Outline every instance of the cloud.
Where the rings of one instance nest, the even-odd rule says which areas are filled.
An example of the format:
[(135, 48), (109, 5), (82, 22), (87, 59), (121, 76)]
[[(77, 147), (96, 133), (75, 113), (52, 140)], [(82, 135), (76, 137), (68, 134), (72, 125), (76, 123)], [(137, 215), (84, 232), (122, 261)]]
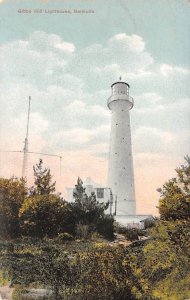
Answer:
[(151, 110), (155, 108), (153, 107), (157, 107), (161, 105), (163, 97), (160, 95), (156, 93), (152, 93), (149, 92), (145, 93), (144, 93), (137, 96), (135, 98), (136, 111), (141, 111), (142, 109), (144, 110), (149, 109), (147, 110), (151, 109)]
[(55, 34), (47, 34), (46, 32), (42, 31), (35, 31), (34, 33), (30, 35), (29, 40), (29, 49), (31, 49), (39, 51), (44, 51), (48, 52), (50, 51), (57, 50), (57, 49), (64, 53), (73, 53), (75, 50), (75, 45), (72, 43), (64, 41), (61, 37)]
[(63, 107), (62, 112), (63, 120), (66, 122), (65, 126), (68, 127), (79, 127), (84, 126), (92, 129), (93, 128), (101, 124), (102, 123), (109, 123), (109, 119), (110, 115), (109, 110), (99, 105), (88, 105), (83, 101), (79, 100), (75, 100), (68, 105)]
[(157, 111), (155, 112), (163, 111), (167, 111), (167, 112), (181, 109), (189, 111), (190, 107), (189, 105), (190, 99), (190, 98), (186, 98), (168, 99), (159, 95), (156, 93), (145, 93), (145, 94), (135, 97), (136, 103), (138, 107), (137, 107), (136, 111), (140, 113), (148, 112), (152, 112)]
[(158, 128), (150, 127), (140, 127), (134, 132), (133, 141), (133, 145), (134, 153), (139, 154), (139, 153), (143, 154), (152, 156), (156, 155), (160, 156), (161, 155), (168, 155), (172, 157), (176, 157), (177, 155), (182, 158), (188, 153), (190, 144), (190, 138), (189, 131), (185, 129), (178, 132), (174, 132), (163, 130), (159, 130)]
[(55, 48), (62, 50), (66, 52), (67, 52), (71, 53), (75, 51), (75, 46), (73, 44), (66, 42), (59, 42), (55, 44)]
[(64, 73), (66, 64), (67, 64), (70, 53), (74, 52), (75, 46), (71, 43), (63, 41), (59, 36), (52, 34), (48, 35), (46, 32), (37, 31), (29, 36), (27, 40), (17, 40), (8, 43), (0, 47), (0, 56), (2, 61), (0, 74), (3, 82), (14, 82), (17, 84), (31, 84), (41, 89), (52, 84), (63, 85), (65, 80)]
[(120, 46), (122, 43), (124, 47), (129, 49), (131, 52), (135, 52), (139, 53), (144, 51), (145, 49), (145, 43), (142, 38), (142, 37), (139, 36), (134, 34), (130, 36), (125, 33), (119, 33), (121, 34), (117, 34), (109, 40), (111, 44), (112, 42), (113, 44), (117, 43), (120, 43)]
[[(146, 44), (142, 37), (134, 34), (130, 35), (121, 32), (111, 37), (103, 44), (95, 44), (79, 49), (70, 41), (65, 41), (61, 36), (40, 31), (36, 31), (24, 40), (18, 40), (2, 45), (0, 49), (2, 60), (1, 76), (2, 94), (1, 106), (4, 113), (2, 120), (6, 123), (6, 115), (14, 119), (16, 110), (18, 115), (26, 114), (28, 94), (32, 96), (32, 111), (41, 115), (44, 119), (48, 119), (49, 124), (44, 132), (44, 139), (49, 139), (50, 136), (71, 130), (88, 130), (83, 133), (86, 140), (86, 146), (93, 141), (94, 134), (89, 134), (95, 129), (110, 123), (110, 113), (106, 107), (106, 100), (110, 95), (109, 85), (121, 75), (123, 79), (134, 82), (132, 89), (141, 91), (135, 97), (135, 107), (132, 112), (134, 128), (157, 126), (161, 130), (164, 125), (171, 124), (174, 113), (177, 121), (181, 121), (181, 125), (187, 126), (187, 118), (181, 118), (182, 111), (188, 109), (188, 101), (185, 97), (174, 100), (155, 91), (155, 86), (161, 85), (154, 58), (146, 49)], [(166, 77), (170, 73), (188, 74), (187, 70), (177, 66), (162, 64), (160, 70)], [(171, 81), (166, 87), (173, 89)], [(170, 127), (165, 130), (170, 132)]]
[[(93, 129), (81, 128), (82, 127), (76, 128), (70, 128), (66, 130), (56, 133), (52, 138), (50, 144), (53, 147), (55, 147), (60, 150), (68, 151), (72, 150), (73, 151), (77, 151), (80, 149), (87, 150), (91, 153), (93, 153), (96, 146), (97, 145), (104, 144), (106, 141), (108, 145), (109, 137), (109, 126), (107, 125), (101, 125)], [(103, 150), (104, 153), (104, 149), (100, 148), (99, 147), (99, 152), (97, 151), (96, 155), (102, 154), (102, 150)]]
[(171, 76), (175, 74), (189, 75), (190, 73), (190, 69), (185, 68), (176, 66), (172, 66), (167, 64), (162, 64), (160, 67), (160, 73), (165, 77)]
[(103, 87), (105, 77), (109, 84), (118, 79), (120, 75), (124, 78), (132, 79), (141, 79), (150, 76), (152, 73), (152, 71), (147, 69), (152, 66), (154, 62), (154, 60), (150, 53), (147, 52), (145, 48), (145, 43), (141, 37), (137, 35), (132, 35), (130, 36), (125, 33), (122, 33), (112, 36), (108, 41), (103, 44), (96, 44), (90, 45), (74, 53), (66, 68), (68, 69), (73, 69), (76, 74), (85, 80), (88, 78), (88, 86), (85, 86), (87, 90), (89, 88), (93, 91), (97, 89), (97, 81), (99, 89)]
[[(175, 135), (169, 132), (165, 131), (158, 130), (157, 128), (149, 127), (140, 127), (135, 131), (134, 136), (134, 143), (136, 147), (136, 151), (138, 152), (142, 152), (159, 153), (168, 152), (170, 147), (172, 146), (175, 139)], [(143, 144), (142, 142), (143, 139)]]
[[(155, 127), (161, 130), (165, 129), (172, 132), (172, 133), (179, 132), (184, 129), (188, 129), (190, 124), (189, 116), (190, 110), (190, 98), (184, 98), (170, 99), (164, 98), (156, 94), (152, 94), (152, 97), (149, 93), (149, 96), (143, 95), (144, 96), (139, 96), (135, 102), (135, 108), (133, 114), (134, 122), (138, 127), (142, 122), (143, 117), (143, 122), (145, 126)], [(140, 119), (140, 124), (139, 122)]]
[[(11, 118), (11, 122), (1, 122), (1, 130), (3, 134), (0, 139), (4, 142), (2, 143), (1, 144), (1, 150), (21, 150), (24, 146), (24, 139), (26, 135), (27, 115), (28, 114), (21, 114), (20, 117), (16, 116), (13, 118)], [(30, 150), (36, 150), (40, 151), (47, 143), (47, 142), (43, 137), (45, 131), (48, 130), (49, 126), (49, 121), (40, 114), (35, 112), (30, 114), (29, 130), (29, 142)], [(6, 135), (5, 132), (13, 133), (15, 134), (10, 134)]]

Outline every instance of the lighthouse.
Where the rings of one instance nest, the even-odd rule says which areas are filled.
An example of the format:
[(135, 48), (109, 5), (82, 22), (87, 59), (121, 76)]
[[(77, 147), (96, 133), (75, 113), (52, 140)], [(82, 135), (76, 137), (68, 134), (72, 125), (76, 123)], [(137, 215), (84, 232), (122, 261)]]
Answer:
[(131, 137), (130, 116), (130, 110), (133, 108), (134, 102), (133, 98), (129, 94), (129, 90), (130, 86), (128, 83), (121, 81), (120, 77), (120, 81), (116, 82), (111, 85), (112, 93), (108, 100), (107, 104), (112, 113), (111, 120), (110, 154), (109, 161), (108, 184), (112, 191), (113, 196), (116, 200), (116, 207), (117, 205), (116, 215), (119, 216), (135, 215), (136, 213), (135, 191), (134, 182), (133, 160), (132, 153)]

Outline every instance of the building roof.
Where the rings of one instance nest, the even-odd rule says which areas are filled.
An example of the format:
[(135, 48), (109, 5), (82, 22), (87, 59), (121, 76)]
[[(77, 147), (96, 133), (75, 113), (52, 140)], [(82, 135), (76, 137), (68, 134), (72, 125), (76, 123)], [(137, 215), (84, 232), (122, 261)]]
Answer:
[[(83, 186), (85, 187), (89, 185), (93, 186), (93, 188), (96, 188), (94, 189), (98, 188), (102, 188), (106, 189), (109, 187), (102, 186), (102, 185), (95, 182), (89, 177), (87, 177), (83, 182)], [(68, 189), (72, 189), (75, 187), (68, 187), (70, 188), (66, 188)]]
[(127, 83), (122, 81), (118, 81), (114, 83), (111, 85), (111, 88), (116, 84), (120, 83), (125, 84), (130, 88), (130, 85)]

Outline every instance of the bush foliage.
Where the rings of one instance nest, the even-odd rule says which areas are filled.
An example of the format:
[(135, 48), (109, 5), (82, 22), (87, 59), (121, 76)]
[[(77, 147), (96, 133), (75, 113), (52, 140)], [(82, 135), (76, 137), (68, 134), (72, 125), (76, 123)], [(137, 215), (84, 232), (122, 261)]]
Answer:
[[(54, 188), (49, 181), (48, 192), (44, 192), (44, 185), (41, 192), (26, 193), (25, 181), (13, 178), (0, 180), (0, 206), (1, 214), (5, 213), (4, 225), (5, 233), (2, 237), (13, 238), (18, 237), (13, 242), (5, 241), (0, 244), (0, 254), (1, 280), (9, 278), (12, 286), (41, 286), (53, 291), (53, 299), (92, 300), (96, 299), (105, 300), (182, 300), (190, 298), (189, 284), (190, 262), (190, 206), (190, 159), (186, 156), (186, 163), (176, 170), (178, 176), (168, 181), (160, 190), (160, 201), (159, 205), (160, 219), (148, 222), (146, 232), (143, 230), (127, 228), (116, 225), (113, 230), (113, 218), (105, 214), (107, 204), (97, 202), (94, 194), (87, 196), (80, 177), (77, 183), (74, 203), (66, 203), (49, 188)], [(99, 234), (109, 238), (113, 236), (114, 230), (124, 235), (128, 240), (135, 241), (142, 235), (150, 236), (146, 241), (133, 242), (128, 246), (123, 246), (105, 241), (100, 241)], [(27, 237), (18, 239), (21, 232)], [(97, 240), (87, 240), (97, 235)]]

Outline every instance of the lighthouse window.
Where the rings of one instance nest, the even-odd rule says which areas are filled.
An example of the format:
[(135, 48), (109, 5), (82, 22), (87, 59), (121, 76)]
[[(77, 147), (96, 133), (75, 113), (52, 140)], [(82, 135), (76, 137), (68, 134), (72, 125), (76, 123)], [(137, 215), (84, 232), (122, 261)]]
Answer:
[(104, 198), (104, 189), (102, 188), (97, 188), (97, 198)]

